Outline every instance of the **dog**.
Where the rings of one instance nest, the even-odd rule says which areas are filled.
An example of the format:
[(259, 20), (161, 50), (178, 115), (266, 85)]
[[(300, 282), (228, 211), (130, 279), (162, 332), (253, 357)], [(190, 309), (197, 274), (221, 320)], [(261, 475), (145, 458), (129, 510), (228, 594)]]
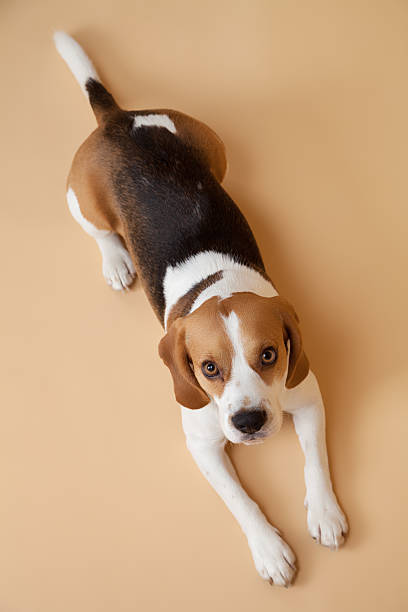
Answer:
[(77, 151), (68, 179), (67, 199), (70, 212), (86, 233), (96, 240), (102, 256), (103, 275), (113, 290), (126, 290), (138, 278), (166, 334), (159, 344), (159, 354), (172, 376), (176, 400), (180, 405), (187, 446), (202, 473), (226, 504), (244, 531), (259, 575), (273, 585), (288, 586), (296, 575), (295, 554), (245, 492), (225, 451), (226, 442), (256, 444), (280, 430), (284, 411), (292, 416), (305, 458), (307, 525), (313, 539), (335, 550), (342, 544), (349, 527), (332, 489), (325, 439), (325, 414), (320, 390), (305, 353), (297, 314), (291, 304), (279, 295), (266, 272), (259, 249), (247, 221), (221, 185), (227, 167), (225, 148), (219, 137), (205, 124), (180, 112), (166, 109), (124, 111), (103, 85), (93, 65), (79, 44), (64, 32), (54, 34), (55, 45), (88, 98), (99, 125)]

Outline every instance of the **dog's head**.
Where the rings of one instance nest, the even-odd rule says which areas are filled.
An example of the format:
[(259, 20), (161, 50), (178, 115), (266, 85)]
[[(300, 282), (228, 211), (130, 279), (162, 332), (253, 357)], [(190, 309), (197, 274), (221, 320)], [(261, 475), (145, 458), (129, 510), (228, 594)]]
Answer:
[(176, 319), (159, 345), (159, 354), (172, 373), (176, 399), (182, 405), (191, 409), (200, 409), (213, 400), (218, 407), (220, 423), (226, 438), (233, 442), (254, 443), (278, 431), (282, 423), (282, 411), (279, 399), (283, 390), (297, 385), (308, 373), (308, 362), (303, 350), (297, 315), (291, 305), (280, 297), (266, 298), (250, 293), (235, 293), (229, 298), (222, 300), (216, 297), (210, 299), (192, 313), (184, 317)]

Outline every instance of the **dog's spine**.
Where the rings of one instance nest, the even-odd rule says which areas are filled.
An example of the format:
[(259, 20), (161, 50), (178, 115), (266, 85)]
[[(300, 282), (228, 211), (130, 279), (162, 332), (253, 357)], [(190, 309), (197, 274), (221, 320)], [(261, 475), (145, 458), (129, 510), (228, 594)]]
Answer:
[(54, 32), (54, 41), (58, 52), (67, 64), (73, 74), (80, 85), (84, 93), (88, 98), (97, 120), (98, 124), (104, 123), (110, 114), (119, 108), (111, 94), (106, 89), (103, 85), (91, 61), (77, 41), (76, 41), (66, 33), (62, 31)]

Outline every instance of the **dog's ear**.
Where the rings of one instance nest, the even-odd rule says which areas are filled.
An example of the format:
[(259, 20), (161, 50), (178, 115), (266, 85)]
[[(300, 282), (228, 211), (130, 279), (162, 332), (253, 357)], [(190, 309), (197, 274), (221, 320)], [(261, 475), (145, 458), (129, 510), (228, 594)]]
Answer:
[(170, 370), (173, 380), (175, 395), (178, 403), (187, 408), (193, 409), (197, 409), (201, 408), (209, 403), (209, 398), (200, 386), (191, 368), (185, 342), (185, 328), (184, 323), (181, 319), (177, 319), (170, 327), (167, 333), (162, 339), (159, 344), (159, 355), (166, 365)]
[(288, 388), (292, 388), (298, 385), (307, 375), (309, 371), (309, 363), (307, 357), (304, 352), (303, 347), (302, 338), (299, 326), (299, 319), (292, 305), (286, 299), (279, 297), (272, 298), (278, 306), (281, 316), (283, 327), (285, 344), (287, 347), (287, 341), (290, 341), (288, 373), (285, 385)]

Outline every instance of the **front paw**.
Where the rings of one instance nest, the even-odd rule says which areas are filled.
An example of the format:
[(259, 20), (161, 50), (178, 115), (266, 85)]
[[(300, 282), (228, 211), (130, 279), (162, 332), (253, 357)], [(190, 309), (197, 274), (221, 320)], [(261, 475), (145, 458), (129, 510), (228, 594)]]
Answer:
[(283, 540), (277, 531), (268, 522), (259, 528), (248, 537), (249, 546), (258, 572), (263, 579), (267, 580), (273, 585), (283, 586), (288, 587), (292, 581), (296, 573), (296, 569), (295, 565), (296, 559), (294, 554), (290, 548)]
[(307, 508), (307, 519), (308, 529), (313, 539), (317, 542), (334, 550), (338, 549), (344, 542), (344, 537), (348, 531), (348, 527), (347, 520), (338, 503), (334, 495), (327, 498), (319, 500), (307, 500), (305, 504)]

